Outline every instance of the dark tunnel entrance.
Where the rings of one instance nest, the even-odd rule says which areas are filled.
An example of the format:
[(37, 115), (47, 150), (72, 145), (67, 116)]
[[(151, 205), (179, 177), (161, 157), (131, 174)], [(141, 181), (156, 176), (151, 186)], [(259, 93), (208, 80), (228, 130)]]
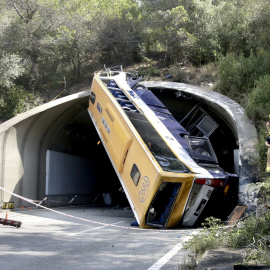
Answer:
[[(84, 106), (85, 110), (82, 111), (67, 123), (60, 127), (57, 133), (54, 137), (49, 148), (49, 152), (54, 154), (53, 158), (57, 159), (55, 166), (50, 167), (57, 167), (56, 171), (48, 168), (48, 162), (52, 163), (48, 158), (48, 150), (47, 152), (47, 173), (46, 186), (51, 185), (46, 190), (47, 202), (49, 206), (90, 204), (101, 205), (107, 205), (125, 207), (129, 205), (124, 192), (122, 190), (121, 185), (107, 154), (101, 142), (87, 110), (88, 102), (85, 102)], [(69, 181), (66, 173), (73, 174)], [(70, 165), (75, 167), (76, 173), (70, 167)], [(87, 171), (83, 176), (81, 172), (86, 170)], [(54, 178), (58, 185), (54, 186)], [(81, 164), (76, 167), (78, 160)], [(78, 188), (77, 185), (82, 185), (82, 188)], [(61, 167), (62, 162), (67, 163)], [(48, 169), (53, 173), (48, 174)], [(60, 189), (56, 187), (62, 185)], [(78, 179), (83, 177), (86, 179)], [(69, 184), (71, 188), (67, 188)], [(68, 172), (63, 172), (64, 169)]]
[[(230, 127), (225, 118), (220, 115), (204, 102), (189, 94), (174, 90), (168, 89), (159, 89), (155, 88), (151, 90), (164, 104), (180, 124), (188, 131), (189, 131), (191, 136), (207, 136), (209, 139), (215, 151), (220, 167), (227, 172), (238, 174), (238, 152), (239, 147), (237, 138), (233, 131)], [(213, 125), (206, 124), (208, 128), (213, 128), (212, 133), (206, 134), (207, 132), (200, 128), (200, 124), (204, 119), (213, 121)]]

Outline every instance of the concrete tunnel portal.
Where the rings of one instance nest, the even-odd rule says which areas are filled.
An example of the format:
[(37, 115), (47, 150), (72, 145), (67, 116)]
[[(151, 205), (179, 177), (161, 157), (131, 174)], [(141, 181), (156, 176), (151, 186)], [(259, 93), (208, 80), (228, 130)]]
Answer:
[[(103, 146), (92, 123), (87, 110), (89, 97), (89, 91), (85, 91), (50, 102), (20, 115), (0, 125), (0, 186), (27, 198), (40, 201), (47, 197), (46, 202), (48, 206), (56, 206), (73, 204), (104, 203), (103, 194), (111, 194), (112, 205), (128, 206), (128, 202), (121, 190), (120, 183)], [(147, 82), (147, 86), (154, 91), (161, 92), (168, 88), (175, 92), (192, 94), (194, 100), (203, 101), (205, 106), (212, 109), (218, 115), (222, 115), (222, 125), (226, 125), (226, 132), (229, 132), (230, 141), (235, 143), (234, 148), (239, 147), (239, 157), (237, 169), (232, 168), (234, 161), (227, 166), (232, 170), (236, 170), (240, 178), (239, 192), (241, 204), (254, 204), (253, 198), (246, 198), (246, 184), (255, 181), (256, 173), (253, 168), (246, 166), (254, 153), (257, 138), (255, 129), (251, 122), (245, 118), (243, 128), (243, 112), (239, 117), (239, 112), (231, 112), (238, 106), (233, 102), (228, 103), (228, 98), (225, 98), (223, 105), (218, 104), (216, 94), (221, 101), (223, 96), (211, 91), (214, 101), (205, 95), (205, 91), (197, 87), (190, 90), (190, 86), (182, 84), (175, 84), (164, 87), (162, 84)], [(14, 201), (15, 207), (30, 205), (0, 189), (0, 205), (8, 201)], [(253, 147), (245, 147), (245, 140), (253, 142)], [(248, 124), (249, 134), (242, 135), (242, 129), (246, 129)], [(158, 95), (161, 100), (166, 102), (167, 98), (162, 99), (162, 95)], [(174, 111), (177, 106), (174, 101), (172, 108)], [(225, 106), (232, 106), (230, 111)]]
[[(97, 203), (103, 198), (99, 198), (101, 193), (115, 193), (119, 191), (120, 183), (102, 144), (94, 127), (87, 111), (89, 96), (89, 91), (85, 91), (74, 95), (50, 102), (18, 116), (0, 125), (0, 145), (1, 149), (0, 164), (0, 186), (15, 193), (30, 199), (37, 200), (41, 200), (47, 197), (47, 204), (51, 206), (67, 205), (73, 197), (77, 198), (72, 202), (78, 204), (93, 202), (95, 199)], [(7, 201), (14, 201), (15, 207), (28, 205), (30, 204), (0, 190), (1, 200), (0, 205)], [(53, 153), (52, 159), (58, 159), (57, 164), (50, 164), (54, 173), (54, 181), (48, 180), (48, 152)], [(121, 203), (126, 203), (120, 192)], [(84, 179), (88, 176), (91, 180), (89, 186), (89, 179)], [(72, 170), (71, 162), (75, 166)], [(56, 165), (59, 169), (55, 172)], [(60, 183), (54, 183), (58, 179)], [(56, 153), (61, 153), (60, 157)]]

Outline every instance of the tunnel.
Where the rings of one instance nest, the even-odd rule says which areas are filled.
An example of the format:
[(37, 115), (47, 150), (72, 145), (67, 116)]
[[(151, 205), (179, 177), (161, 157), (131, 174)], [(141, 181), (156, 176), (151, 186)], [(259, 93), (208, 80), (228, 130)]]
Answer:
[[(46, 203), (50, 206), (68, 205), (72, 199), (73, 204), (99, 203), (104, 201), (101, 194), (120, 194), (114, 197), (114, 203), (122, 203), (118, 200), (124, 197), (119, 190), (121, 186), (103, 146), (100, 142), (87, 110), (89, 91), (72, 95), (46, 104), (18, 116), (0, 125), (1, 158), (1, 186), (15, 193), (38, 202), (46, 198)], [(24, 206), (30, 204), (1, 190), (1, 203), (13, 200), (16, 207)]]
[[(128, 206), (128, 202), (122, 189), (120, 183), (97, 133), (88, 113), (89, 90), (52, 101), (17, 116), (0, 125), (0, 186), (8, 190), (37, 202), (45, 200), (48, 206), (55, 206), (81, 204), (107, 204), (115, 206)], [(145, 82), (146, 86), (165, 104), (177, 120), (184, 119), (183, 126), (188, 126), (188, 114), (197, 106), (218, 123), (219, 126), (212, 137), (212, 144), (216, 144), (218, 149), (221, 140), (230, 145), (218, 151), (218, 157), (224, 169), (239, 175), (240, 181), (239, 188), (240, 200), (241, 204), (254, 204), (254, 198), (247, 197), (246, 184), (255, 182), (257, 175), (256, 169), (248, 165), (254, 154), (257, 137), (254, 125), (245, 116), (242, 107), (226, 97), (212, 91), (178, 83), (172, 84), (165, 82)], [(27, 206), (29, 203), (1, 189), (0, 193), (1, 197), (0, 204), (10, 201), (14, 201), (15, 207)], [(248, 133), (242, 131), (249, 129)]]

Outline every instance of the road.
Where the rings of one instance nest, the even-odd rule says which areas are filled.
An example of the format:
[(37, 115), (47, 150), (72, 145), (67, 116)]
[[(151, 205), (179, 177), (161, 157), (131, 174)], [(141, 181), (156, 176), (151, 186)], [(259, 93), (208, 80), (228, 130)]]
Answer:
[[(182, 229), (172, 230), (142, 230), (138, 227), (130, 226), (135, 219), (130, 209), (116, 209), (101, 207), (81, 207), (57, 208), (55, 213), (45, 209), (30, 208), (25, 210), (8, 212), (8, 219), (22, 222), (22, 226), (17, 228), (0, 224), (0, 270), (17, 269), (62, 270), (77, 269), (75, 270), (86, 269), (147, 269), (151, 270), (166, 269), (180, 269), (180, 265), (187, 260), (187, 251), (182, 249), (182, 244), (195, 230), (186, 230)], [(0, 212), (0, 217), (5, 218), (5, 212)]]

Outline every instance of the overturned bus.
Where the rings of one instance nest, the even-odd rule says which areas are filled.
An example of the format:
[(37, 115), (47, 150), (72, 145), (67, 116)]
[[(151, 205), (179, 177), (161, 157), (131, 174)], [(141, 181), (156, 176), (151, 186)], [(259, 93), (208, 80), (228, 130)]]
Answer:
[[(122, 71), (122, 67), (116, 67), (95, 73), (91, 87), (88, 111), (90, 116), (124, 190), (127, 198), (140, 227), (145, 228), (168, 228), (180, 226), (195, 226), (209, 216), (214, 216), (224, 219), (231, 211), (237, 203), (237, 194), (238, 178), (236, 174), (224, 171), (220, 166), (214, 150), (208, 137), (215, 131), (217, 126), (214, 120), (209, 115), (205, 114), (198, 120), (195, 115), (197, 110), (183, 118), (183, 123), (188, 120), (189, 131), (177, 121), (164, 104), (149, 90), (139, 83), (140, 78), (134, 74)], [(192, 132), (194, 118), (196, 120), (196, 133)]]

